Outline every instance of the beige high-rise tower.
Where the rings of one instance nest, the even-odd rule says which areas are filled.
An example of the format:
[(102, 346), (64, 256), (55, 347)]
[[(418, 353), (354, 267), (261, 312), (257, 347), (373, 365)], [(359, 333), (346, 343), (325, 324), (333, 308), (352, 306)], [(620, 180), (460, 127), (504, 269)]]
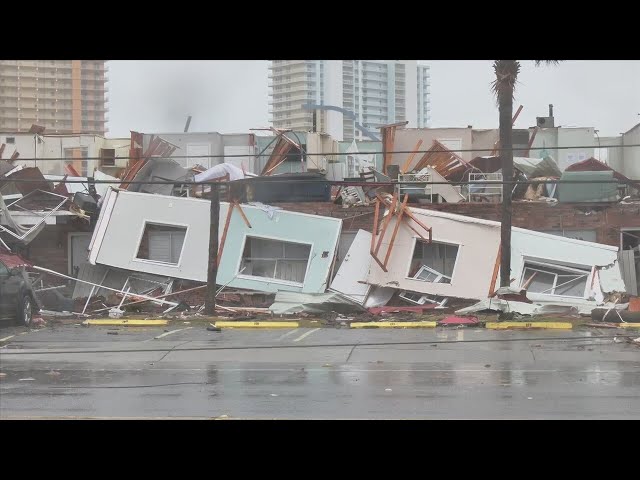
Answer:
[(33, 124), (46, 127), (46, 133), (90, 133), (102, 135), (106, 134), (107, 70), (104, 60), (0, 60), (0, 131), (9, 132), (27, 132)]

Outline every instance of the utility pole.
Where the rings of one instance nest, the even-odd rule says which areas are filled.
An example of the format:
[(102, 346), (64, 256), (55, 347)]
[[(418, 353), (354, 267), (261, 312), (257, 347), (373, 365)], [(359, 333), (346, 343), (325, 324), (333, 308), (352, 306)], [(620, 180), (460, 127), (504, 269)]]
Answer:
[(211, 184), (210, 201), (210, 233), (208, 251), (208, 259), (207, 282), (205, 302), (205, 315), (215, 315), (216, 282), (218, 259), (217, 260), (218, 246), (219, 212), (220, 206), (218, 184), (216, 181)]

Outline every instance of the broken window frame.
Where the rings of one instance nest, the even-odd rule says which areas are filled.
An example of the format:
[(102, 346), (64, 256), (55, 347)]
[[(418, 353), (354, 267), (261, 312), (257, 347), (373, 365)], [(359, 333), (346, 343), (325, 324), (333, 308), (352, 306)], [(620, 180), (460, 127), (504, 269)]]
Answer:
[(398, 296), (403, 299), (409, 302), (419, 305), (423, 305), (426, 303), (436, 304), (440, 306), (445, 306), (448, 301), (448, 297), (444, 297), (436, 295), (422, 294), (405, 290), (403, 290)]
[[(579, 298), (584, 299), (588, 298), (590, 285), (594, 272), (594, 267), (582, 264), (582, 268), (573, 267), (558, 263), (525, 258), (522, 265), (522, 272), (519, 284), (521, 288), (525, 289), (532, 294), (559, 297)], [(554, 275), (553, 286), (541, 292), (528, 291), (529, 285), (524, 286), (530, 279), (531, 276), (526, 274), (528, 270), (543, 273), (549, 275)], [(581, 296), (554, 293), (558, 287), (565, 286), (583, 278), (585, 279), (585, 287)], [(563, 276), (571, 276), (572, 274), (576, 277), (572, 279), (558, 284), (558, 277)], [(544, 270), (545, 267), (552, 270), (564, 270), (566, 274), (561, 275), (552, 271)]]
[(116, 167), (116, 148), (100, 148), (99, 153), (100, 167)]
[[(163, 222), (150, 220), (145, 220), (142, 227), (141, 233), (138, 240), (133, 260), (137, 262), (141, 262), (158, 265), (180, 268), (184, 252), (184, 248), (187, 241), (188, 232), (190, 228), (188, 224), (171, 224)], [(138, 254), (146, 231), (147, 225), (153, 225), (157, 226), (184, 229), (184, 238), (177, 263), (142, 258), (138, 257)]]
[[(255, 280), (264, 282), (275, 283), (299, 287), (303, 287), (309, 271), (314, 245), (312, 242), (291, 241), (276, 237), (257, 235), (245, 235), (244, 237), (238, 264), (236, 271), (236, 277), (251, 280)], [(302, 282), (297, 282), (289, 280), (280, 279), (276, 277), (270, 277), (241, 273), (246, 268), (244, 254), (247, 243), (251, 239), (274, 241), (284, 244), (288, 243), (292, 244), (309, 246), (309, 255), (306, 261), (306, 268)], [(250, 260), (260, 260), (275, 261), (274, 268), (274, 276), (278, 268), (278, 259), (270, 258), (249, 257)], [(279, 260), (296, 261), (301, 261), (304, 259), (293, 259), (283, 258)]]
[[(454, 264), (451, 275), (449, 276), (433, 268), (423, 264), (413, 276), (410, 276), (412, 262), (413, 264), (415, 250), (418, 243), (419, 242), (425, 243), (420, 238), (413, 236), (414, 241), (407, 269), (406, 279), (415, 280), (427, 283), (436, 283), (444, 285), (450, 285), (452, 282), (455, 275), (459, 255), (462, 244), (449, 241), (433, 240), (428, 245), (441, 244), (448, 245), (453, 247), (457, 247), (456, 255), (454, 260)], [(417, 277), (424, 271), (428, 271), (436, 276), (436, 280), (432, 281), (424, 280)], [(443, 277), (449, 280), (449, 282), (442, 282)]]
[[(8, 213), (11, 214), (10, 207), (16, 207), (23, 211), (29, 212), (31, 214), (36, 217), (41, 217), (39, 221), (31, 226), (26, 232), (21, 235), (17, 234), (11, 230), (0, 224), (0, 232), (5, 232), (19, 240), (24, 240), (43, 223), (45, 223), (47, 218), (51, 216), (61, 208), (68, 200), (68, 196), (61, 195), (43, 190), (37, 189), (6, 205)], [(57, 205), (49, 210), (44, 215), (39, 211), (28, 209), (17, 204), (30, 196), (34, 195), (37, 191), (38, 192), (60, 198), (61, 200)], [(17, 224), (16, 217), (12, 220)]]
[(629, 238), (638, 239), (638, 245), (640, 245), (640, 227), (624, 227), (620, 229), (620, 247), (619, 245), (620, 250), (624, 250), (625, 244), (625, 237)]

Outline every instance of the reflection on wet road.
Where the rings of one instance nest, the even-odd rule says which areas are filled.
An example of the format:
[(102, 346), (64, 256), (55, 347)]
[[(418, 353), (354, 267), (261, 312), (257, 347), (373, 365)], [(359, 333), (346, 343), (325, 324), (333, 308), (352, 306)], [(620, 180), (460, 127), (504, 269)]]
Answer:
[(225, 416), (237, 418), (640, 418), (640, 349), (618, 338), (595, 338), (592, 332), (508, 332), (479, 330), (385, 331), (366, 330), (300, 329), (293, 333), (278, 331), (236, 331), (208, 332), (202, 328), (193, 328), (159, 338), (163, 330), (120, 330), (117, 335), (109, 335), (106, 329), (63, 328), (13, 337), (0, 348), (0, 417), (173, 417), (206, 418)]

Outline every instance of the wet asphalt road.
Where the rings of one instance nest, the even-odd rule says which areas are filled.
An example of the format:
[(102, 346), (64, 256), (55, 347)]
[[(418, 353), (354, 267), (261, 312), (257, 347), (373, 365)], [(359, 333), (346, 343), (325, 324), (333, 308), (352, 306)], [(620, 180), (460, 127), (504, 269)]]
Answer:
[(181, 325), (164, 328), (132, 328), (83, 327), (71, 325), (32, 331), (16, 328), (0, 328), (0, 418), (207, 418), (218, 417), (262, 419), (441, 419), (488, 418), (563, 419), (640, 418), (640, 348), (619, 338), (594, 338), (601, 335), (628, 335), (632, 333), (614, 330), (540, 331), (523, 332), (468, 329), (377, 330), (319, 329), (233, 330), (210, 332), (202, 325)]

